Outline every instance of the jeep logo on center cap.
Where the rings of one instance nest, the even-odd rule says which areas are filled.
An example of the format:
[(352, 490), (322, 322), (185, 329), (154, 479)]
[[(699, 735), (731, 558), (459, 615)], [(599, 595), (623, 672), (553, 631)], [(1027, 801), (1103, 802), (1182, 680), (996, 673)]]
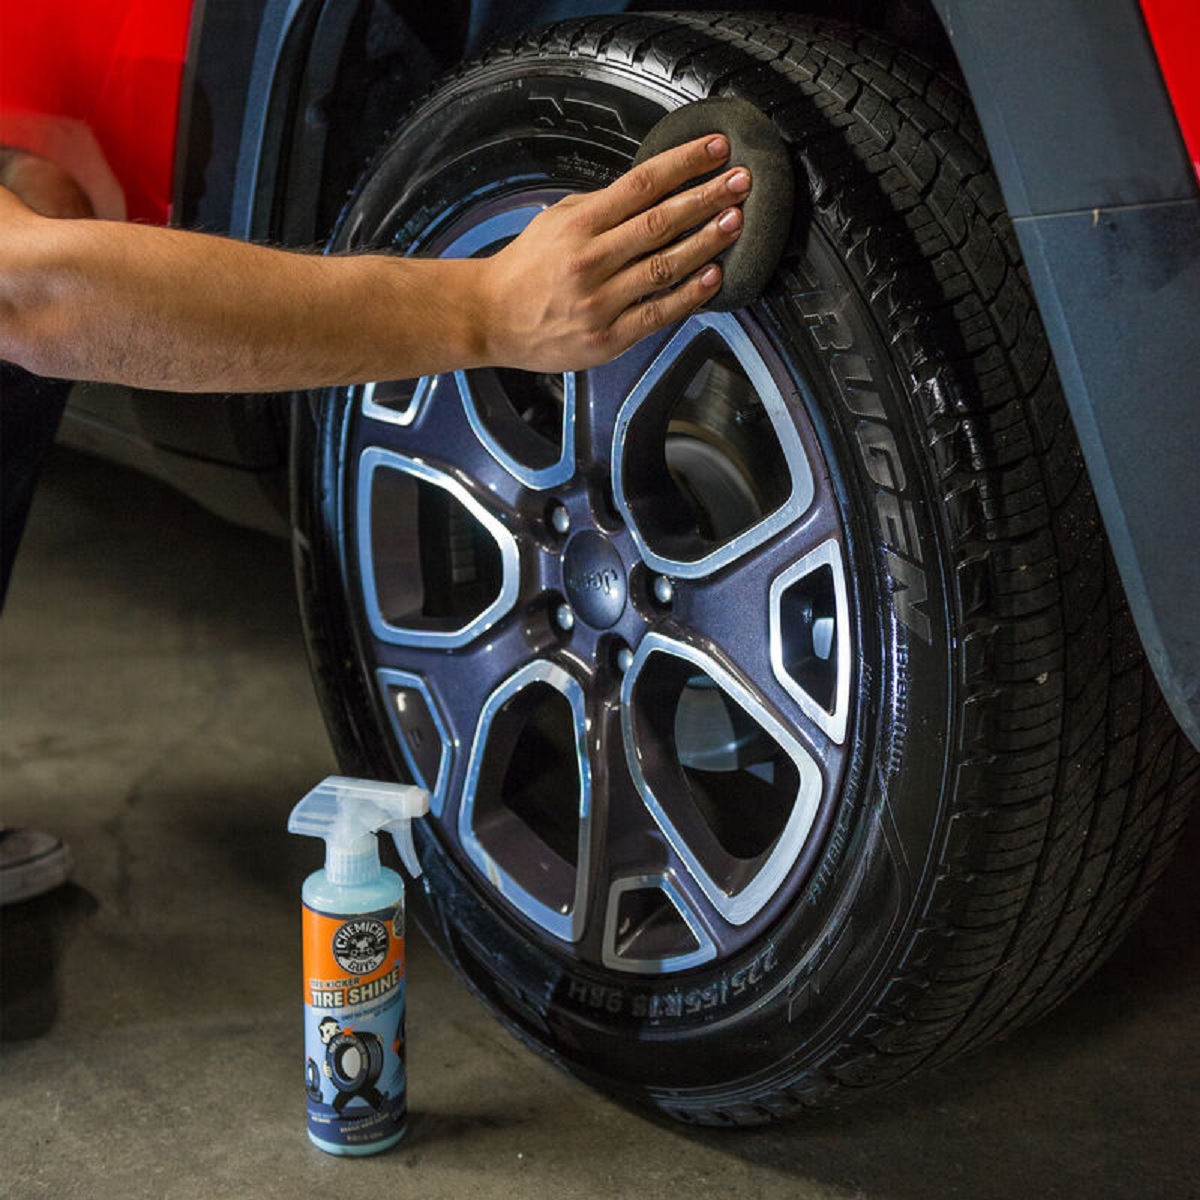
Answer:
[(610, 541), (598, 532), (588, 530), (575, 535), (568, 544), (563, 556), (564, 587), (570, 604), (579, 618), (594, 628), (609, 629), (619, 618), (626, 604), (627, 588), (624, 565)]

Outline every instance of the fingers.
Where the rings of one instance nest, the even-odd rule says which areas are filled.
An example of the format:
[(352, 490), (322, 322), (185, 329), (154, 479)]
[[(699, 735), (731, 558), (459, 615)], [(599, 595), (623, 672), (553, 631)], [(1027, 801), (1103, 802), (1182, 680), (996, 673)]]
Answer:
[[(491, 334), (493, 356), (526, 369), (578, 369), (613, 358), (643, 337), (681, 319), (713, 296), (720, 286), (721, 270), (711, 262), (739, 236), (743, 220), (740, 207), (752, 187), (749, 172), (739, 166), (721, 170), (729, 155), (729, 140), (722, 135), (707, 135), (653, 157), (599, 192), (567, 196), (537, 216), (520, 236), (489, 260), (492, 282), (486, 290), (498, 299), (493, 308), (511, 318)], [(689, 188), (686, 183), (719, 173)], [(544, 280), (545, 286), (529, 286), (528, 280)], [(538, 332), (531, 345), (529, 330)]]
[(91, 217), (93, 210), (86, 193), (70, 174), (53, 162), (22, 150), (5, 148), (0, 160), (0, 182), (15, 194), (30, 208), (44, 216), (66, 218)]
[(720, 288), (723, 273), (718, 265), (710, 263), (673, 290), (659, 293), (626, 309), (611, 326), (608, 352), (614, 357), (643, 338), (682, 320), (714, 296)]
[(707, 182), (673, 196), (626, 221), (618, 227), (596, 237), (591, 250), (597, 266), (606, 274), (615, 274), (631, 261), (653, 253), (731, 206), (743, 203), (752, 185), (749, 173), (743, 168), (735, 168)]
[[(608, 241), (609, 268), (614, 272), (603, 289), (603, 308), (615, 315), (609, 331), (613, 353), (620, 353), (640, 339), (682, 319), (713, 297), (720, 287), (723, 272), (713, 260), (740, 236), (744, 219), (740, 206), (751, 186), (749, 173), (738, 167), (707, 183), (681, 194), (632, 219), (596, 242)], [(661, 224), (644, 224), (654, 211), (662, 213)]]
[(723, 134), (705, 136), (666, 151), (633, 168), (602, 191), (594, 193), (593, 232), (598, 234), (615, 227), (648, 208), (698, 176), (709, 173), (718, 168), (727, 160), (730, 150), (728, 139)]
[(689, 236), (632, 264), (611, 281), (605, 300), (618, 315), (611, 323), (610, 334), (614, 353), (619, 353), (644, 337), (686, 317), (714, 296), (720, 287), (723, 272), (713, 259), (737, 239), (743, 227), (743, 215), (739, 207), (730, 207)]
[(741, 235), (744, 219), (740, 207), (728, 207), (690, 235), (635, 261), (615, 275), (607, 285), (605, 298), (614, 310), (620, 310), (653, 293), (672, 287), (726, 250)]

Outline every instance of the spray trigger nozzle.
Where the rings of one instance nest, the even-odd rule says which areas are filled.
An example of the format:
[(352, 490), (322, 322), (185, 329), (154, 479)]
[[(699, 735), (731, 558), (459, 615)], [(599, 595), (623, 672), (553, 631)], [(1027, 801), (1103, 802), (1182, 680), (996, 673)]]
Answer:
[(326, 843), (326, 873), (331, 883), (352, 885), (369, 881), (379, 876), (380, 866), (376, 832), (391, 832), (398, 852), (409, 874), (415, 878), (422, 873), (412, 836), (411, 821), (429, 812), (429, 793), (414, 785), (387, 783), (331, 775), (309, 792), (293, 809), (288, 822), (288, 831), (323, 838)]

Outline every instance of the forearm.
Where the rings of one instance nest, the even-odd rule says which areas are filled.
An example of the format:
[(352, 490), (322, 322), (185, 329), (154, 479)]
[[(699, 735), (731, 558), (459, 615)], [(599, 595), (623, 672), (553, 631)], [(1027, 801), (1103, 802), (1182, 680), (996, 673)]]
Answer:
[(478, 310), (480, 263), (410, 260), (378, 255), (336, 259), (277, 250), (172, 230), (83, 221), (49, 221), (16, 211), (6, 219), (0, 278), (0, 355), (41, 374), (183, 391), (266, 391), (406, 377), (473, 365), (480, 359), (483, 317)]
[(699, 138), (647, 161), (599, 192), (568, 196), (535, 217), (523, 233), (492, 257), (468, 260), (420, 260), (388, 255), (328, 257), (283, 251), (184, 231), (99, 221), (45, 219), (0, 187), (0, 356), (40, 374), (186, 392), (263, 392), (420, 376), (486, 364), (550, 372), (581, 369), (609, 360), (646, 335), (681, 319), (718, 292), (721, 271), (711, 261), (740, 234), (740, 204), (751, 184), (746, 171), (732, 168), (682, 192), (680, 187), (728, 158), (726, 138)]

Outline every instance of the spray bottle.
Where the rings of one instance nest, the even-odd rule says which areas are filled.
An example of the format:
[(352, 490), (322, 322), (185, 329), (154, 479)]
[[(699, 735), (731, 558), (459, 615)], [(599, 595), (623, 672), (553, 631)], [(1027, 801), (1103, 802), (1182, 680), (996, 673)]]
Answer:
[(295, 805), (288, 823), (289, 831), (325, 839), (326, 866), (308, 877), (303, 886), (306, 1076), (309, 1138), (324, 1151), (342, 1156), (378, 1153), (400, 1140), (406, 1128), (404, 885), (398, 873), (381, 866), (376, 831), (391, 831), (404, 865), (414, 878), (421, 874), (412, 838), (411, 821), (428, 811), (428, 793), (417, 787), (330, 776)]

